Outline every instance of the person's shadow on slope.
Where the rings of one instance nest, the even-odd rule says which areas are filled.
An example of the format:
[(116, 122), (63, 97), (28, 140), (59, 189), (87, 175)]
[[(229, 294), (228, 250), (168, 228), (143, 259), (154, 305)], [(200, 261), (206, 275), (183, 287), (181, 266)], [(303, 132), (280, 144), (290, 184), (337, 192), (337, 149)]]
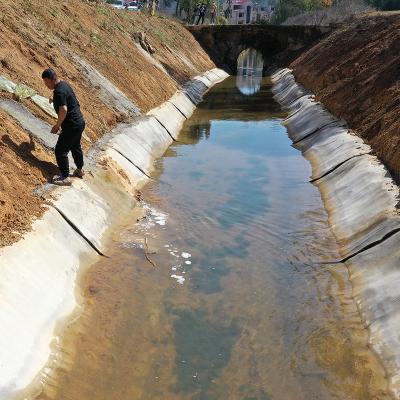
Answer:
[(35, 143), (31, 135), (30, 138), (30, 142), (23, 142), (20, 144), (15, 143), (8, 134), (4, 134), (1, 138), (1, 141), (17, 154), (16, 155), (33, 167), (38, 169), (42, 174), (42, 175), (47, 181), (51, 181), (52, 177), (57, 173), (58, 173), (58, 169), (57, 165), (51, 162), (45, 161), (38, 158), (32, 153), (35, 149)]

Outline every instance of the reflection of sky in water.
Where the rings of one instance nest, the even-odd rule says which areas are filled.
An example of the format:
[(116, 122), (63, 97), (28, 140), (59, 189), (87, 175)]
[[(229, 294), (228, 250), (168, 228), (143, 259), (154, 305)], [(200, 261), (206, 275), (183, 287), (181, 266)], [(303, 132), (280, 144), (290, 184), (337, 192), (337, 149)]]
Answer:
[(249, 123), (233, 121), (212, 121), (212, 143), (225, 148), (226, 149), (239, 150), (253, 157), (257, 155), (267, 157), (298, 156), (298, 152), (292, 146), (281, 124), (281, 119), (276, 119)]
[[(244, 233), (252, 223), (256, 215), (263, 215), (271, 208), (267, 189), (270, 185), (270, 174), (268, 163), (283, 157), (288, 160), (292, 158), (296, 159), (300, 157), (298, 151), (293, 148), (279, 117), (258, 121), (218, 120), (208, 119), (209, 114), (203, 111), (200, 117), (186, 124), (180, 137), (182, 141), (200, 140), (195, 147), (175, 145), (176, 157), (169, 157), (163, 161), (168, 170), (168, 181), (174, 185), (175, 197), (173, 203), (183, 210), (188, 203), (194, 208), (191, 212), (192, 218), (199, 213), (197, 200), (201, 199), (202, 208), (207, 209), (207, 216), (213, 221), (215, 233), (220, 228), (219, 238), (230, 236), (229, 245), (221, 241), (212, 243), (187, 240), (187, 247), (201, 249), (200, 254), (194, 256), (189, 276), (191, 289), (196, 292), (215, 293), (222, 290), (220, 279), (230, 273), (227, 259), (237, 259), (248, 256), (247, 247), (249, 243)], [(181, 168), (182, 158), (191, 160), (185, 163), (185, 168)]]
[(236, 86), (241, 93), (245, 95), (252, 95), (258, 92), (261, 88), (263, 68), (264, 63), (262, 55), (254, 49), (246, 49), (240, 54), (238, 58), (237, 69)]

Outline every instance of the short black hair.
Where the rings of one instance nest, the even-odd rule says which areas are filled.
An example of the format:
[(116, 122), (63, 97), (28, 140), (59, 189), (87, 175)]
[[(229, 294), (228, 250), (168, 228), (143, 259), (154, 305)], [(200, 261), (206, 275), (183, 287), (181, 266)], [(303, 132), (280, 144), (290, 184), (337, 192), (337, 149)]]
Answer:
[(55, 79), (57, 78), (57, 74), (56, 73), (53, 69), (49, 68), (47, 69), (45, 69), (42, 73), (42, 79)]

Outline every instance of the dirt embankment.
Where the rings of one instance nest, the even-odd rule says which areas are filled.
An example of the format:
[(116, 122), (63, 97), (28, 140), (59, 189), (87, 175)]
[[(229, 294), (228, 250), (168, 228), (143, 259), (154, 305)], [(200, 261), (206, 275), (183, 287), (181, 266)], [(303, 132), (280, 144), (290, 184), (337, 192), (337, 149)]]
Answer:
[[(108, 79), (144, 112), (165, 101), (186, 81), (200, 73), (215, 66), (194, 39), (180, 23), (163, 16), (150, 17), (144, 14), (114, 9), (107, 5), (94, 5), (82, 0), (69, 0), (65, 2), (50, 0), (1, 0), (0, 5), (0, 74), (16, 83), (25, 83), (47, 98), (52, 94), (43, 86), (40, 75), (43, 68), (52, 67), (57, 70), (61, 78), (70, 82), (78, 95), (87, 123), (86, 134), (90, 141), (84, 141), (85, 149), (124, 118), (116, 107), (112, 107), (101, 97), (99, 84), (90, 80), (84, 66), (76, 61), (76, 57), (93, 67)], [(53, 154), (37, 143), (32, 143), (27, 133), (6, 113), (0, 110), (0, 245), (8, 244), (16, 240), (31, 224), (33, 217), (38, 216), (43, 212), (42, 199), (33, 195), (33, 190), (48, 180), (56, 170)], [(154, 54), (144, 51), (135, 40), (138, 32), (146, 32), (147, 40), (155, 50)], [(22, 103), (38, 117), (50, 123), (55, 122), (30, 101), (26, 100)], [(0, 98), (10, 96), (0, 91)]]
[(355, 130), (364, 140), (370, 144), (373, 150), (389, 169), (396, 180), (400, 180), (400, 37), (400, 13), (382, 13), (362, 17), (346, 27), (335, 32), (298, 58), (292, 65), (297, 80), (316, 94), (317, 98), (335, 115), (346, 120), (351, 128)]

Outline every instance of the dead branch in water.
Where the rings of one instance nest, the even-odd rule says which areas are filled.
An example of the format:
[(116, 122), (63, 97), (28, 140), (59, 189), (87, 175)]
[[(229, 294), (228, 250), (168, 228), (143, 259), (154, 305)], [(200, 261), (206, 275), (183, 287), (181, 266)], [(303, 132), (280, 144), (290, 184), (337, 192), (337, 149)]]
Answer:
[(155, 263), (148, 257), (148, 246), (147, 239), (145, 236), (145, 244), (144, 251), (145, 257), (149, 263), (150, 263), (155, 267), (157, 267)]

